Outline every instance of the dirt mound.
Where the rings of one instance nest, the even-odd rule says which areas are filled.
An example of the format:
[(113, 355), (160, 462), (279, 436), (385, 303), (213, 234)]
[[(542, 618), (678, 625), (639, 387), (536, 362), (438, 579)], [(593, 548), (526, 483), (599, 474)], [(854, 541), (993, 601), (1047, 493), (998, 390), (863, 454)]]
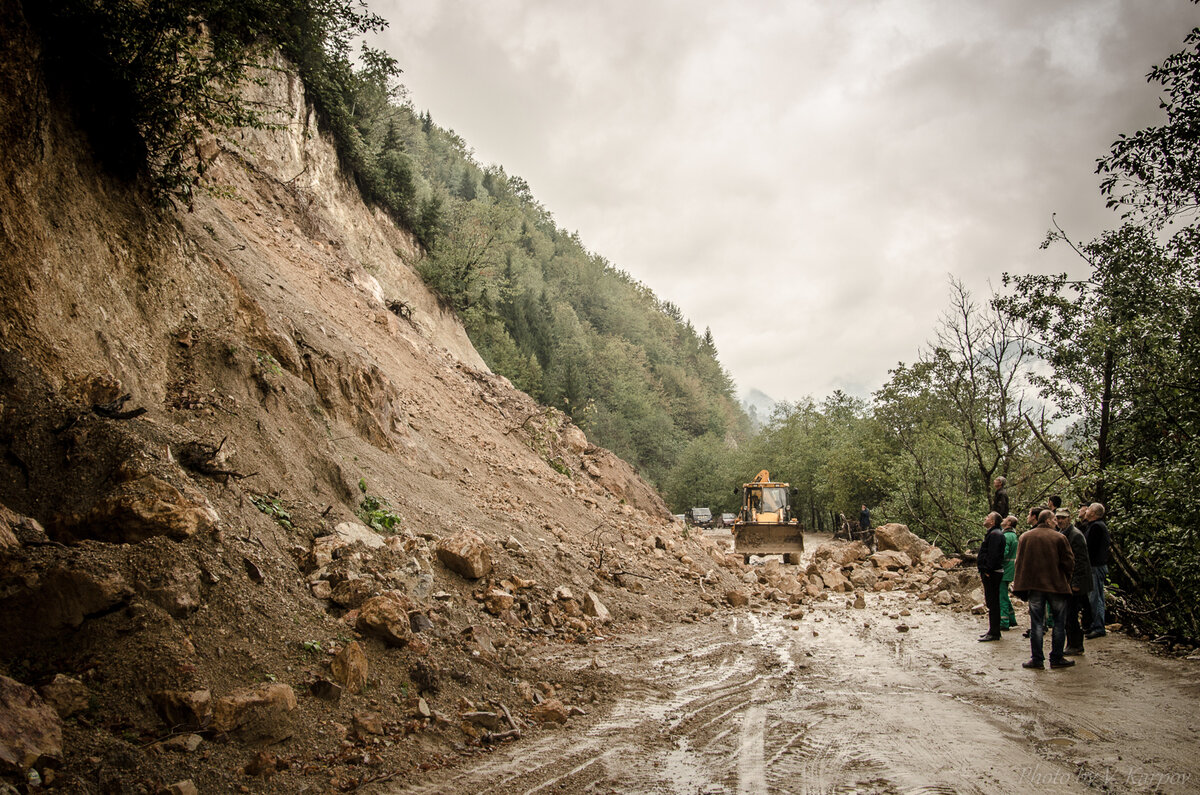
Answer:
[[(723, 605), (722, 594), (738, 588), (742, 565), (672, 521), (657, 494), (610, 452), (596, 448), (559, 412), (542, 407), (485, 368), (454, 318), (444, 313), (413, 271), (418, 252), (410, 236), (362, 204), (315, 125), (294, 77), (272, 73), (263, 92), (287, 106), (291, 124), (210, 147), (217, 189), (185, 213), (159, 209), (94, 165), (86, 142), (40, 82), (34, 45), (14, 12), (0, 18), (10, 55), (0, 66), (0, 102), (10, 135), (0, 136), (0, 257), (0, 626), (5, 636), (0, 672), (61, 710), (34, 709), (46, 737), (62, 733), (61, 751), (21, 752), (7, 773), (79, 792), (276, 790), (348, 790), (532, 733), (606, 697), (604, 672), (525, 667), (531, 648), (558, 643), (577, 649), (659, 621), (692, 620)], [(438, 549), (467, 536), (466, 559), (490, 563), (449, 567)]]

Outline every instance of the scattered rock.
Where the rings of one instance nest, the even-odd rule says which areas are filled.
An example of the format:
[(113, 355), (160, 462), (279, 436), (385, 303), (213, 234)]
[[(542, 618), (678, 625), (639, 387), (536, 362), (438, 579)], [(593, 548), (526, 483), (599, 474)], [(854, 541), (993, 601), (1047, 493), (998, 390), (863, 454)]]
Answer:
[(385, 542), (384, 538), (373, 530), (362, 524), (353, 522), (343, 522), (334, 527), (334, 536), (345, 546), (361, 543), (369, 549), (379, 549), (384, 546)]
[(595, 593), (589, 590), (585, 596), (583, 604), (583, 609), (586, 614), (595, 618), (601, 623), (606, 623), (611, 621), (611, 615), (608, 610)]
[(749, 605), (749, 597), (743, 592), (735, 590), (727, 591), (724, 597), (726, 602), (732, 607), (743, 607)]
[(878, 551), (887, 551), (892, 550), (906, 553), (912, 559), (920, 559), (923, 553), (930, 549), (931, 545), (911, 532), (905, 525), (896, 523), (889, 523), (876, 528), (875, 533), (876, 546)]
[(326, 679), (317, 679), (310, 684), (310, 691), (312, 695), (323, 700), (334, 702), (339, 701), (344, 688), (336, 683)]
[(195, 691), (160, 691), (153, 694), (151, 698), (164, 722), (173, 730), (184, 729), (201, 729), (207, 726), (213, 714), (211, 692), (207, 690)]
[(86, 685), (78, 680), (60, 673), (56, 675), (52, 681), (39, 689), (43, 700), (53, 708), (61, 718), (65, 719), (88, 708), (91, 694)]
[(856, 592), (855, 601), (854, 599), (853, 607), (856, 609), (865, 609), (866, 605), (864, 594), (861, 592)]
[(182, 753), (191, 753), (196, 751), (203, 742), (201, 735), (193, 733), (178, 735), (170, 737), (157, 745), (160, 749)]
[(492, 564), (488, 548), (484, 541), (477, 535), (468, 531), (463, 531), (451, 537), (439, 541), (436, 548), (438, 559), (449, 569), (468, 579), (478, 579), (486, 576), (492, 571)]
[(57, 713), (40, 698), (34, 689), (8, 677), (0, 675), (0, 770), (23, 774), (41, 760), (62, 761), (62, 723)]
[(381, 713), (370, 711), (360, 711), (354, 713), (352, 717), (352, 730), (355, 736), (363, 740), (369, 735), (381, 735), (385, 733)]
[(178, 781), (172, 784), (167, 788), (168, 795), (199, 795), (199, 791), (191, 779)]
[(314, 597), (320, 599), (332, 599), (332, 586), (327, 580), (319, 580), (311, 584), (311, 590)]
[(934, 604), (943, 606), (952, 604), (954, 601), (953, 595), (947, 590), (941, 590), (934, 595), (931, 600)]
[(534, 720), (541, 723), (545, 723), (552, 722), (562, 724), (566, 724), (568, 717), (568, 710), (560, 699), (550, 698), (533, 707), (531, 711), (531, 715)]
[(334, 656), (331, 662), (331, 669), (334, 679), (341, 684), (351, 693), (361, 693), (366, 684), (368, 675), (368, 660), (364, 651), (358, 642), (352, 640)]
[(265, 683), (253, 687), (236, 690), (228, 695), (216, 700), (213, 706), (213, 716), (210, 728), (217, 733), (233, 733), (248, 741), (276, 741), (288, 738), (293, 734), (288, 714), (295, 709), (297, 703), (293, 689), (288, 685), (280, 683)]
[(337, 604), (350, 609), (356, 608), (362, 605), (364, 601), (378, 593), (379, 589), (378, 583), (372, 577), (359, 577), (357, 578), (344, 580), (332, 588), (331, 599)]
[(485, 601), (485, 608), (491, 615), (498, 616), (512, 608), (514, 603), (514, 599), (513, 595), (505, 591), (497, 589), (493, 589), (486, 594)]
[(403, 646), (407, 644), (412, 634), (411, 621), (405, 607), (397, 596), (403, 597), (395, 592), (387, 592), (366, 600), (360, 608), (355, 627), (360, 631), (375, 636), (394, 646)]

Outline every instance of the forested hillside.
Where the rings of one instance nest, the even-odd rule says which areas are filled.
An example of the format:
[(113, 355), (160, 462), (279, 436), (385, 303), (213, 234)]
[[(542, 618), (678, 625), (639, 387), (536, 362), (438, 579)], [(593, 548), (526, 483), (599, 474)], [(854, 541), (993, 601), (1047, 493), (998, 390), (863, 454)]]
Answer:
[(564, 409), (597, 440), (661, 483), (687, 441), (705, 434), (743, 434), (748, 423), (734, 396), (732, 380), (719, 363), (711, 332), (698, 333), (675, 306), (587, 248), (578, 237), (558, 227), (551, 213), (536, 201), (525, 182), (498, 166), (480, 168), (462, 138), (385, 92), (383, 82), (370, 82), (361, 89), (377, 101), (356, 103), (356, 127), (374, 165), (367, 182), (379, 185), (380, 197), (401, 214), (411, 217), (428, 254), (418, 267), (428, 284), (461, 316), (478, 351), (493, 369), (544, 404)]

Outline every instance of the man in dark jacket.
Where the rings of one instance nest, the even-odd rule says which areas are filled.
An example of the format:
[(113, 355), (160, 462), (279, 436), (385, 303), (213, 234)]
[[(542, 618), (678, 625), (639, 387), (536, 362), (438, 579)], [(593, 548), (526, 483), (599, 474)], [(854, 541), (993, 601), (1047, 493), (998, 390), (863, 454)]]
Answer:
[(1080, 613), (1088, 603), (1088, 595), (1092, 589), (1092, 573), (1088, 555), (1087, 543), (1083, 533), (1071, 524), (1070, 513), (1067, 509), (1060, 508), (1056, 512), (1056, 527), (1067, 539), (1070, 544), (1074, 558), (1074, 566), (1071, 581), (1071, 594), (1068, 600), (1067, 611), (1065, 656), (1080, 655), (1084, 653), (1084, 628), (1080, 621)]
[(1086, 637), (1090, 639), (1105, 636), (1105, 614), (1104, 589), (1107, 577), (1109, 550), (1109, 533), (1104, 517), (1106, 512), (1103, 504), (1097, 502), (1090, 505), (1087, 514), (1089, 523), (1086, 537), (1090, 564), (1092, 569), (1093, 587), (1089, 595), (1091, 620), (1090, 626), (1086, 627)]
[(1004, 569), (1004, 556), (1005, 540), (1003, 531), (1000, 525), (1002, 517), (997, 512), (991, 512), (984, 518), (985, 537), (978, 554), (977, 564), (983, 586), (989, 621), (989, 631), (977, 639), (981, 642), (997, 641), (1001, 639), (1001, 617), (1000, 590)]
[(1074, 665), (1074, 661), (1064, 657), (1066, 608), (1067, 599), (1071, 592), (1070, 580), (1074, 570), (1074, 555), (1066, 538), (1051, 527), (1054, 517), (1048, 509), (1039, 512), (1037, 525), (1026, 532), (1019, 538), (1014, 584), (1014, 593), (1029, 602), (1031, 657), (1022, 667), (1039, 669), (1044, 668), (1044, 656), (1043, 643), (1046, 605), (1049, 605), (1054, 619), (1050, 660), (1050, 668), (1062, 668)]
[(999, 514), (1002, 519), (1009, 515), (1009, 498), (1006, 489), (1007, 479), (1002, 476), (997, 476), (993, 482), (993, 486), (995, 493), (991, 505), (991, 510)]

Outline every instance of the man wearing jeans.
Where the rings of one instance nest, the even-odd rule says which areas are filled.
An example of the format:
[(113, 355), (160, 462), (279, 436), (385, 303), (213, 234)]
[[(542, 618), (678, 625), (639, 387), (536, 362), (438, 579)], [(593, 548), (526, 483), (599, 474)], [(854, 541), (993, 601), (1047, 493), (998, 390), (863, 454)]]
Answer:
[(1067, 600), (1071, 593), (1071, 576), (1074, 570), (1074, 556), (1068, 539), (1051, 527), (1055, 517), (1050, 510), (1042, 510), (1037, 516), (1037, 525), (1019, 537), (1014, 584), (1014, 593), (1029, 601), (1031, 659), (1022, 665), (1026, 668), (1039, 669), (1045, 668), (1043, 642), (1045, 630), (1045, 612), (1048, 604), (1054, 620), (1050, 659), (1050, 668), (1064, 668), (1074, 665), (1074, 661), (1064, 657)]
[(1109, 533), (1104, 517), (1106, 508), (1099, 502), (1089, 505), (1087, 515), (1089, 523), (1086, 535), (1089, 558), (1092, 570), (1093, 586), (1089, 596), (1090, 604), (1091, 626), (1085, 627), (1087, 631), (1085, 637), (1091, 639), (1106, 635), (1105, 620), (1104, 587), (1106, 582), (1109, 552)]

